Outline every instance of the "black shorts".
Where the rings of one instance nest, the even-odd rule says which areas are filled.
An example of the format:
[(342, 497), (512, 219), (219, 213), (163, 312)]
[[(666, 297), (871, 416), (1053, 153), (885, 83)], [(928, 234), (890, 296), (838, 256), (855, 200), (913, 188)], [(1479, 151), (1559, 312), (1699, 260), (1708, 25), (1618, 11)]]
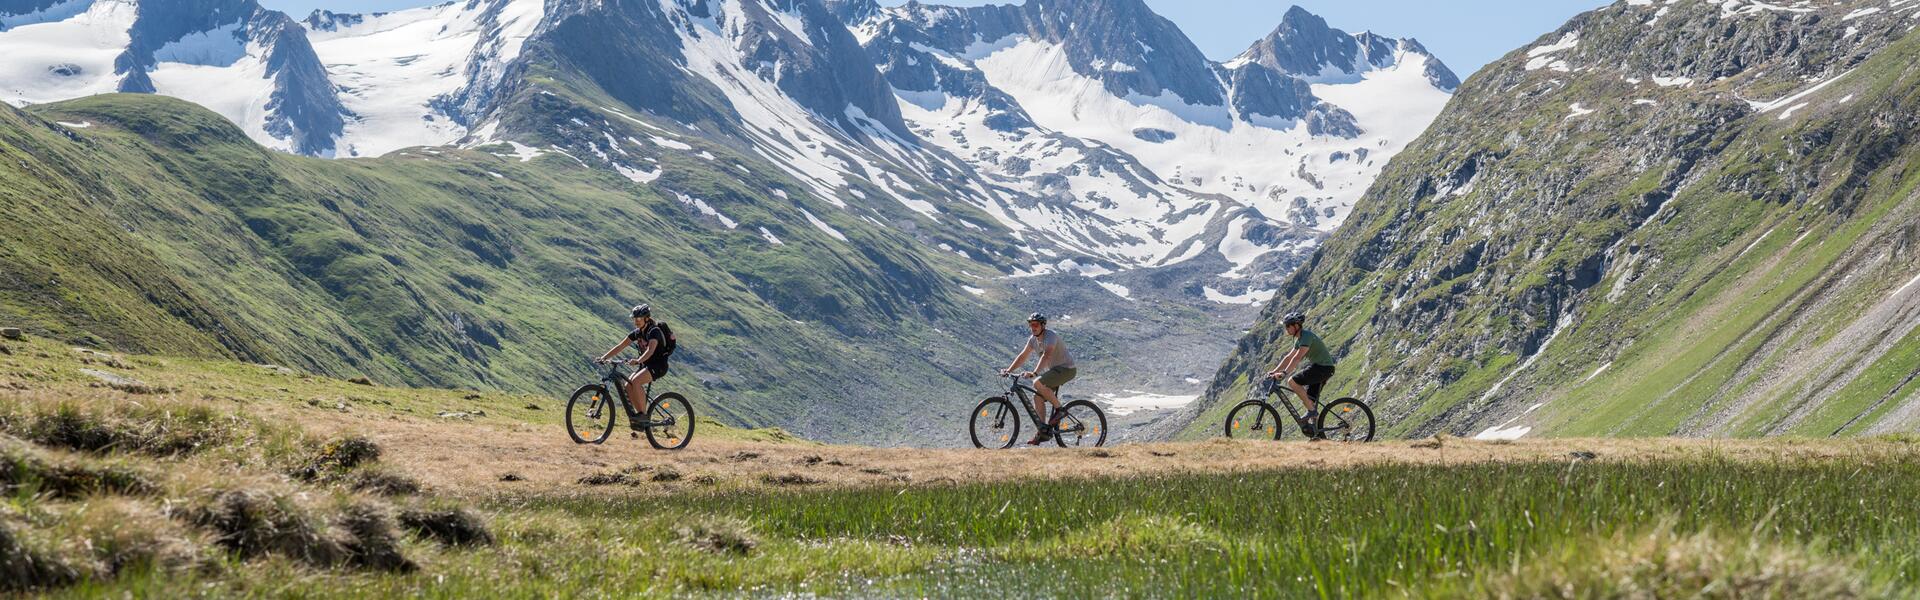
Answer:
[(667, 360), (658, 360), (645, 363), (643, 365), (650, 374), (653, 380), (659, 380), (667, 374), (669, 369)]
[(1313, 365), (1294, 376), (1291, 380), (1306, 388), (1312, 399), (1317, 402), (1327, 382), (1335, 372), (1335, 367), (1331, 365)]

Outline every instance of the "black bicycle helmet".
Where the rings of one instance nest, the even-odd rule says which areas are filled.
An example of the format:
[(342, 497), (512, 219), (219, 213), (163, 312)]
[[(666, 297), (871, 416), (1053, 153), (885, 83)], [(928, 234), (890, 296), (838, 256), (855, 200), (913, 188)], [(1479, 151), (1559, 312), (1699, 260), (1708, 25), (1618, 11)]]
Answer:
[(649, 304), (641, 304), (632, 308), (631, 313), (631, 318), (637, 318), (650, 317), (651, 312)]
[(1043, 324), (1048, 323), (1048, 318), (1042, 314), (1037, 312), (1029, 315), (1026, 321), (1030, 323), (1035, 322)]
[(1290, 312), (1283, 317), (1283, 325), (1296, 325), (1303, 324), (1307, 317), (1303, 313), (1297, 312)]

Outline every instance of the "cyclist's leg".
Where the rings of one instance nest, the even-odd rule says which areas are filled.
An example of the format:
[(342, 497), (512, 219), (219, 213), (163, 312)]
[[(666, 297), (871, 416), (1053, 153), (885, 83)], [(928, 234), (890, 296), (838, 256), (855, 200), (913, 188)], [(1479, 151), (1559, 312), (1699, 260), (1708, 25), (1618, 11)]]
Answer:
[(1037, 379), (1032, 386), (1037, 392), (1033, 401), (1036, 416), (1045, 421), (1051, 413), (1047, 410), (1048, 406), (1058, 406), (1057, 398), (1055, 390)]
[(1042, 394), (1055, 410), (1047, 420), (1048, 425), (1056, 425), (1065, 413), (1061, 410), (1062, 404), (1058, 395), (1060, 389), (1077, 376), (1077, 370), (1055, 367), (1044, 374), (1036, 380), (1036, 390), (1044, 390)]
[(1307, 387), (1301, 383), (1300, 378), (1298, 376), (1287, 379), (1287, 386), (1294, 392), (1296, 396), (1302, 400), (1304, 410), (1311, 414), (1317, 407), (1316, 398), (1309, 393), (1310, 391)]
[(647, 368), (640, 368), (628, 380), (626, 389), (628, 402), (633, 408), (635, 414), (642, 414), (647, 408), (640, 404), (646, 401), (645, 392), (646, 386), (653, 381), (653, 375)]

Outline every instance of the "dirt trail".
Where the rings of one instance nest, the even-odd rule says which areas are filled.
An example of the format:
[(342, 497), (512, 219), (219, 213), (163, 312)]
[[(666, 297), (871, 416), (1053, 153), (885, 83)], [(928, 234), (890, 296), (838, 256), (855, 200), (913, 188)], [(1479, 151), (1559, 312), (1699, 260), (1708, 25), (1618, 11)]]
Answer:
[[(604, 445), (577, 445), (556, 425), (462, 423), (377, 415), (341, 415), (306, 425), (318, 433), (362, 433), (386, 449), (384, 460), (435, 489), (456, 494), (587, 492), (602, 490), (624, 493), (667, 494), (710, 488), (930, 485), (1025, 478), (1060, 478), (1184, 472), (1224, 472), (1300, 468), (1332, 468), (1371, 464), (1455, 464), (1491, 461), (1573, 461), (1576, 453), (1592, 453), (1593, 460), (1616, 461), (1715, 456), (1742, 461), (1850, 455), (1871, 441), (1716, 440), (1698, 439), (1567, 439), (1485, 442), (1462, 439), (1396, 441), (1354, 445), (1296, 442), (1244, 442), (1218, 439), (1195, 442), (1123, 445), (1093, 450), (1035, 449), (1004, 450), (880, 448), (789, 443), (747, 442), (696, 436), (689, 448), (678, 452), (657, 451), (620, 431)], [(629, 469), (637, 465), (648, 467), (634, 472), (632, 485), (587, 486), (579, 482), (583, 477)], [(678, 480), (653, 481), (663, 469), (680, 474)], [(520, 481), (501, 481), (507, 473), (520, 477)]]

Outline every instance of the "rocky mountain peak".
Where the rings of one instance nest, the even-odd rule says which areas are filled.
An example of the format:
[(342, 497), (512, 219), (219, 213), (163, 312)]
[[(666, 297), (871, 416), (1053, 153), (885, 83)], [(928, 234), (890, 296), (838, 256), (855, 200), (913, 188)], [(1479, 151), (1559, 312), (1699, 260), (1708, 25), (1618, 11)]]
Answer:
[(824, 7), (844, 24), (851, 25), (865, 21), (881, 13), (881, 8), (875, 0), (824, 0)]
[(1409, 38), (1395, 39), (1368, 32), (1352, 34), (1330, 26), (1325, 19), (1298, 6), (1292, 6), (1274, 30), (1227, 64), (1234, 66), (1257, 64), (1282, 73), (1314, 80), (1348, 78), (1368, 71), (1394, 67), (1406, 56), (1418, 56), (1423, 59), (1429, 80), (1437, 87), (1447, 90), (1458, 88), (1460, 82), (1457, 76), (1417, 41)]

